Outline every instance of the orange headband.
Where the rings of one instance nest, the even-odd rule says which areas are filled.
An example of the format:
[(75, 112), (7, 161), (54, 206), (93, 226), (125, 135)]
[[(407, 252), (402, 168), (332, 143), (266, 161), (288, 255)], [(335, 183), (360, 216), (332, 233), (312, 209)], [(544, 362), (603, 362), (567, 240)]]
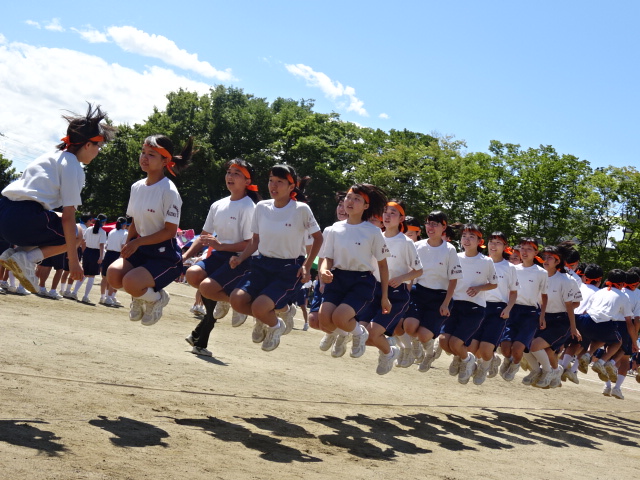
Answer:
[(640, 285), (640, 282), (637, 282), (629, 284), (627, 282), (626, 287), (633, 291), (634, 290)]
[(612, 287), (620, 290), (623, 288), (624, 284), (625, 283), (615, 283), (608, 281), (606, 281), (604, 285), (608, 287), (608, 290), (611, 290)]
[(532, 246), (537, 252), (539, 249), (539, 248), (535, 243), (531, 242), (523, 242), (519, 245), (528, 245)]
[(596, 278), (585, 278), (585, 283), (594, 284), (600, 283), (602, 279), (602, 277), (598, 277)]
[[(286, 179), (287, 179), (290, 184), (292, 184), (296, 185), (296, 183), (293, 178), (291, 174), (287, 173)], [(296, 200), (297, 195), (297, 191), (296, 193), (294, 189), (290, 194), (290, 198)]]
[(544, 255), (549, 255), (553, 257), (560, 262), (561, 260), (560, 256), (554, 253), (549, 252), (545, 252)]
[(104, 141), (104, 137), (102, 135), (98, 135), (90, 138), (85, 142), (70, 143), (70, 139), (68, 135), (61, 139), (61, 141), (68, 145), (80, 145), (87, 142), (100, 142)]
[(415, 226), (411, 225), (408, 225), (407, 228), (408, 231), (415, 231), (419, 232), (421, 231), (420, 227)]
[(175, 165), (172, 154), (168, 152), (165, 148), (161, 147), (155, 147), (145, 142), (145, 146), (146, 146), (152, 149), (160, 154), (163, 158), (169, 158), (166, 165), (168, 171), (175, 177), (176, 175), (172, 169)]
[(358, 193), (353, 191), (353, 189), (348, 189), (350, 190), (346, 193), (353, 193), (361, 196), (365, 201), (365, 203), (369, 204), (370, 202), (369, 196), (365, 193)]
[(402, 216), (405, 216), (405, 212), (403, 208), (398, 203), (394, 202), (388, 202), (387, 205), (388, 206), (392, 207), (397, 209)]
[[(239, 170), (245, 177), (247, 179), (251, 180), (251, 176), (249, 170), (244, 167), (240, 165), (236, 164), (232, 164), (228, 167), (231, 168), (235, 168)], [(259, 188), (255, 185), (251, 185), (251, 184), (245, 188), (248, 190), (257, 192)]]
[(504, 248), (504, 252), (509, 255), (512, 255), (514, 251), (511, 247), (507, 246)]
[(481, 248), (486, 248), (486, 246), (484, 244), (483, 234), (478, 230), (470, 229), (466, 229), (463, 231), (467, 231), (474, 234), (479, 238), (478, 247)]
[(573, 268), (579, 264), (579, 261), (577, 261), (572, 263), (566, 263), (565, 261), (565, 265), (575, 271), (575, 268)]

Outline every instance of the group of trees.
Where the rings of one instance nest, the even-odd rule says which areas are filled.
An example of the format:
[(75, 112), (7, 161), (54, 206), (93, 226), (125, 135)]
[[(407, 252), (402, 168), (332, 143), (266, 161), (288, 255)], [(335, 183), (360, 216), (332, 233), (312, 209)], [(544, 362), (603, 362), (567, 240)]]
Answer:
[[(300, 175), (313, 178), (307, 189), (312, 209), (322, 227), (334, 222), (335, 194), (357, 182), (369, 182), (385, 189), (390, 197), (405, 200), (408, 214), (423, 219), (431, 210), (445, 210), (452, 221), (477, 223), (485, 232), (502, 231), (515, 243), (520, 236), (535, 236), (544, 244), (554, 244), (562, 240), (575, 240), (584, 260), (600, 263), (604, 268), (640, 266), (640, 233), (634, 230), (640, 207), (640, 173), (633, 167), (592, 169), (588, 162), (567, 154), (559, 154), (551, 145), (523, 150), (517, 145), (492, 141), (488, 152), (466, 152), (464, 142), (451, 138), (408, 131), (371, 129), (342, 121), (337, 113), (324, 114), (313, 111), (313, 101), (278, 98), (271, 103), (232, 87), (217, 86), (204, 95), (180, 90), (169, 94), (165, 111), (155, 109), (144, 124), (121, 125), (117, 136), (88, 167), (83, 209), (115, 218), (125, 212), (131, 184), (142, 177), (138, 157), (142, 140), (150, 134), (161, 133), (170, 136), (179, 149), (191, 135), (198, 147), (191, 167), (172, 180), (176, 183), (184, 202), (180, 227), (200, 230), (212, 201), (228, 195), (224, 184), (224, 163), (240, 156), (255, 165), (257, 183), (264, 198), (268, 198), (266, 182), (270, 167), (279, 162), (293, 165)], [(621, 241), (611, 241), (613, 231), (626, 231)], [(10, 166), (0, 165), (5, 181)]]

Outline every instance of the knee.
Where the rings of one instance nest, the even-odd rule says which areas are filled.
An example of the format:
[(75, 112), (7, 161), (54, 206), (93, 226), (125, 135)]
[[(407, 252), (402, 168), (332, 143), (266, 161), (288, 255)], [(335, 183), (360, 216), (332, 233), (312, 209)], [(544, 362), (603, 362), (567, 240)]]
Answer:
[(191, 266), (187, 271), (185, 276), (188, 283), (194, 288), (198, 288), (201, 284), (207, 277), (206, 273), (201, 267), (197, 266)]

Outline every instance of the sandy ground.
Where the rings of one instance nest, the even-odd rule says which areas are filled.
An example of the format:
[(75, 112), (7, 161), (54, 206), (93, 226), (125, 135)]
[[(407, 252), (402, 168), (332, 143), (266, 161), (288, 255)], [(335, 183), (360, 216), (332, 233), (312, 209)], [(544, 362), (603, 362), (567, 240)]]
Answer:
[(450, 358), (443, 355), (426, 375), (412, 369), (396, 369), (386, 376), (375, 375), (377, 353), (370, 349), (361, 359), (334, 359), (316, 347), (322, 335), (317, 331), (302, 332), (299, 312), (295, 329), (274, 352), (266, 353), (250, 341), (252, 322), (232, 329), (228, 317), (217, 323), (210, 346), (215, 358), (194, 356), (184, 339), (198, 320), (189, 314), (194, 289), (174, 283), (168, 290), (173, 296), (160, 323), (148, 328), (128, 320), (127, 309), (12, 295), (0, 295), (0, 479), (171, 479), (343, 478), (358, 479), (429, 478), (452, 479), (483, 478), (554, 478), (579, 474), (581, 478), (625, 478), (635, 474), (640, 458), (640, 385), (631, 377), (627, 378), (624, 401), (601, 395), (602, 384), (592, 372), (577, 385), (567, 384), (556, 390), (541, 390), (521, 385), (522, 372), (512, 384), (497, 377), (480, 386), (460, 385), (446, 372)]

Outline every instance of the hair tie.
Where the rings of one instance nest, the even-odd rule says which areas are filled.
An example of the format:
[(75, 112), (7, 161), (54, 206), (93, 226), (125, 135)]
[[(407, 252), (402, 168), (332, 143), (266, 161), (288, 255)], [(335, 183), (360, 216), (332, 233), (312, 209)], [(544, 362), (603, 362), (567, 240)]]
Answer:
[(598, 277), (596, 278), (587, 278), (585, 279), (585, 283), (594, 284), (594, 285), (600, 283), (602, 279), (602, 277)]
[(608, 287), (608, 290), (611, 290), (612, 287), (617, 289), (620, 290), (623, 288), (624, 284), (625, 283), (615, 283), (610, 281), (606, 281), (604, 285)]
[(507, 246), (504, 248), (504, 252), (509, 255), (512, 255), (514, 251), (511, 247)]
[(534, 258), (540, 263), (544, 263), (544, 261), (540, 256), (536, 255)]
[[(235, 168), (239, 170), (243, 175), (245, 178), (251, 181), (251, 175), (249, 171), (246, 167), (236, 164), (232, 164), (228, 167), (231, 168)], [(246, 187), (246, 189), (252, 191), (257, 192), (259, 188), (255, 185), (251, 185), (250, 183), (250, 185)]]
[(258, 186), (256, 185), (248, 185), (250, 186), (246, 186), (246, 189), (250, 191), (257, 192), (258, 190)]

